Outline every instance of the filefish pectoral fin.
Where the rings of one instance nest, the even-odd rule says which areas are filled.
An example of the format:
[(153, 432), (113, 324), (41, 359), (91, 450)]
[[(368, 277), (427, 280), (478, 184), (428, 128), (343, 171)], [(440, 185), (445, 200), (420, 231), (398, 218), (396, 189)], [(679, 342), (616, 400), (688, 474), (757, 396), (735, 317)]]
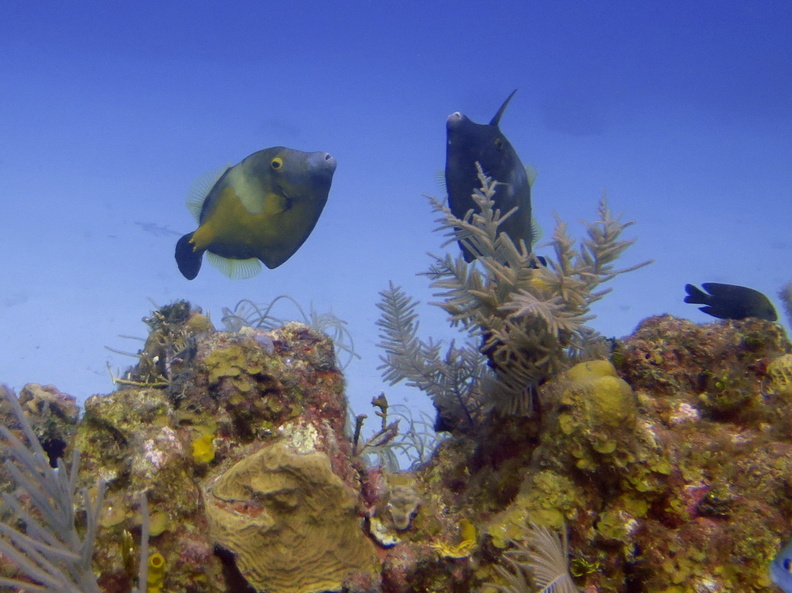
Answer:
[(191, 241), (194, 233), (190, 233), (181, 237), (176, 245), (175, 254), (175, 258), (179, 269), (183, 276), (189, 280), (194, 279), (200, 271), (204, 249), (195, 249), (195, 245)]

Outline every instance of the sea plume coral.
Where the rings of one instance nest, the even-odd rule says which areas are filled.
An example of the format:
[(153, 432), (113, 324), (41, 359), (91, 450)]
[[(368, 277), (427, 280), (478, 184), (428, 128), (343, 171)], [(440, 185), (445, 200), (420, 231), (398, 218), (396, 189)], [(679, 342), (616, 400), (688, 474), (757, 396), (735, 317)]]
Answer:
[(377, 305), (383, 314), (376, 324), (381, 329), (379, 346), (386, 352), (381, 358), (384, 379), (394, 385), (404, 379), (408, 385), (416, 387), (431, 397), (437, 409), (447, 415), (445, 423), (455, 426), (472, 426), (477, 423), (483, 408), (483, 396), (480, 388), (482, 373), (488, 373), (483, 356), (472, 343), (466, 343), (460, 349), (453, 343), (442, 353), (442, 344), (431, 340), (425, 342), (418, 337), (418, 315), (415, 310), (419, 303), (411, 298), (400, 288), (391, 283), (390, 288), (380, 293), (382, 300)]
[(635, 240), (621, 240), (621, 233), (633, 223), (622, 223), (609, 209), (604, 199), (600, 201), (597, 221), (587, 224), (587, 235), (577, 247), (559, 218), (551, 240), (543, 246), (552, 247), (553, 257), (539, 258), (521, 241), (518, 246), (499, 228), (516, 210), (504, 213), (496, 209), (493, 199), (497, 183), (479, 170), (480, 187), (472, 195), (480, 211), (469, 210), (462, 220), (438, 199), (430, 198), (433, 209), (440, 214), (438, 229), (448, 237), (445, 245), (461, 242), (477, 257), (470, 265), (459, 255), (432, 256), (434, 261), (425, 273), (440, 300), (434, 303), (446, 312), (452, 325), (462, 328), (472, 340), (461, 348), (452, 344), (443, 357), (440, 344), (419, 340), (416, 304), (395, 285), (381, 293), (380, 345), (385, 349), (383, 377), (393, 384), (403, 379), (429, 393), (440, 413), (474, 422), (470, 409), (478, 413), (488, 405), (508, 414), (530, 413), (539, 387), (548, 378), (584, 358), (603, 357), (605, 349), (603, 340), (585, 323), (591, 319), (590, 306), (610, 291), (599, 286), (620, 274), (640, 268), (650, 261), (618, 270), (614, 263)]
[[(3, 394), (21, 427), (27, 445), (5, 426), (0, 426), (0, 432), (7, 443), (7, 456), (6, 467), (21, 495), (3, 494), (5, 502), (24, 525), (24, 529), (0, 522), (0, 553), (17, 565), (21, 573), (41, 585), (33, 585), (27, 580), (0, 578), (0, 584), (30, 591), (74, 593), (98, 593), (99, 589), (92, 568), (92, 554), (104, 492), (104, 484), (100, 481), (93, 502), (86, 489), (81, 493), (86, 511), (86, 533), (81, 537), (75, 525), (75, 494), (79, 452), (74, 451), (68, 467), (59, 459), (57, 471), (50, 466), (48, 458), (13, 393), (3, 387)], [(19, 497), (29, 500), (32, 510), (28, 510)]]
[[(93, 501), (87, 489), (82, 489), (77, 497), (77, 478), (80, 456), (78, 449), (74, 449), (68, 466), (59, 458), (56, 469), (51, 466), (48, 457), (31, 426), (18, 400), (11, 390), (0, 385), (0, 399), (7, 402), (24, 438), (20, 440), (8, 426), (0, 426), (0, 434), (6, 440), (4, 453), (6, 468), (14, 483), (15, 491), (1, 495), (17, 521), (0, 523), (0, 554), (15, 565), (20, 578), (0, 577), (0, 585), (31, 593), (100, 593), (92, 564), (95, 542), (106, 485), (100, 479), (97, 483)], [(148, 516), (144, 494), (140, 505), (143, 522), (141, 558), (147, 558)], [(82, 498), (85, 515), (85, 527), (78, 530), (76, 498)], [(146, 583), (146, 561), (141, 561), (140, 583)], [(143, 593), (146, 585), (142, 585), (132, 593)]]

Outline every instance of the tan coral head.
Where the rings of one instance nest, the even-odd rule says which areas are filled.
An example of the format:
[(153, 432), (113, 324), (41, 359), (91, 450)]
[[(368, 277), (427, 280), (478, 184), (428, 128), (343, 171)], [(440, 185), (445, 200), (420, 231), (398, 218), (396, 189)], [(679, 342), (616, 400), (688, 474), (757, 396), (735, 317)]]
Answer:
[(210, 482), (204, 492), (206, 510), (212, 537), (215, 542), (235, 555), (240, 572), (256, 590), (277, 593), (317, 593), (321, 591), (339, 590), (346, 579), (356, 572), (372, 572), (377, 568), (373, 546), (360, 529), (360, 522), (355, 512), (357, 496), (332, 470), (328, 456), (320, 452), (299, 454), (283, 443), (275, 443), (246, 457)]

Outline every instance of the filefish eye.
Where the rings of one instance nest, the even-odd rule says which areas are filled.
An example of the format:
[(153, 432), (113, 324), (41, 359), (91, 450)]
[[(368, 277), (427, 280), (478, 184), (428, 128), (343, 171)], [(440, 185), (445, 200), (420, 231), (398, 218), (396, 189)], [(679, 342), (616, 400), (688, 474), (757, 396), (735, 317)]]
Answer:
[(283, 159), (279, 157), (275, 157), (271, 162), (271, 166), (273, 170), (277, 170), (281, 168), (283, 164)]
[(499, 137), (498, 137), (494, 139), (494, 142), (498, 150), (502, 150), (503, 148), (503, 139)]
[(784, 558), (783, 563), (783, 568), (788, 572), (792, 572), (792, 560), (789, 559), (791, 558)]

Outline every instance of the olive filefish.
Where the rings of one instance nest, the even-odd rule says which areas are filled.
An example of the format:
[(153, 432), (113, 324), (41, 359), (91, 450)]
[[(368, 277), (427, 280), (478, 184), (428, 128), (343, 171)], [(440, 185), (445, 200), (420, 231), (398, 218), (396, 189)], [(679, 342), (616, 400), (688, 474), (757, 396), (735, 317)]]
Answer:
[(777, 321), (777, 312), (767, 296), (756, 290), (742, 286), (736, 285), (716, 283), (702, 283), (703, 291), (697, 287), (690, 284), (684, 285), (687, 295), (684, 299), (685, 303), (701, 304), (705, 306), (698, 308), (703, 312), (717, 318), (738, 320), (752, 317), (772, 321)]
[(215, 180), (205, 184), (206, 190), (197, 192), (187, 203), (199, 225), (197, 230), (180, 238), (176, 245), (175, 256), (180, 271), (189, 280), (194, 279), (200, 270), (204, 251), (211, 263), (231, 278), (247, 278), (259, 273), (262, 262), (270, 269), (280, 266), (298, 250), (313, 230), (327, 201), (337, 161), (327, 152), (305, 152), (283, 147), (272, 147), (253, 153), (234, 166), (226, 168)]
[[(477, 211), (478, 207), (472, 197), (474, 190), (481, 187), (475, 163), (479, 163), (484, 173), (497, 182), (493, 199), (496, 207), (504, 217), (512, 208), (519, 208), (499, 226), (499, 230), (505, 232), (518, 247), (520, 240), (524, 240), (526, 248), (530, 251), (536, 235), (532, 221), (531, 196), (531, 179), (512, 145), (499, 128), (499, 122), (508, 104), (516, 92), (516, 89), (507, 98), (488, 124), (477, 124), (458, 111), (447, 118), (447, 145), (445, 175), (445, 181), (450, 211), (462, 220), (470, 209)], [(473, 261), (477, 256), (460, 242), (460, 247), (467, 262)]]

